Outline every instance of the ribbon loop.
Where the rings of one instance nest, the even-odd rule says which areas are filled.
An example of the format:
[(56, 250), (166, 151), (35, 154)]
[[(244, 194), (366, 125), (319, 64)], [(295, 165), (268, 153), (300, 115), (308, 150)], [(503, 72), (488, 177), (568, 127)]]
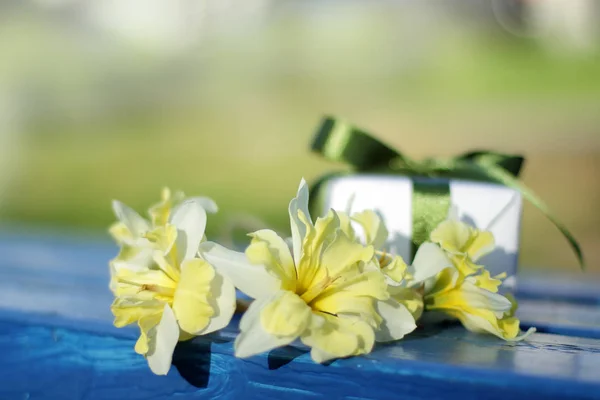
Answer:
[(369, 170), (387, 167), (391, 161), (399, 157), (398, 153), (369, 134), (350, 125), (342, 121), (329, 117), (325, 117), (320, 127), (315, 136), (311, 147), (313, 151), (319, 153), (329, 160), (346, 163), (358, 170)]
[[(527, 187), (517, 179), (525, 159), (521, 156), (509, 155), (491, 151), (475, 151), (448, 159), (432, 158), (420, 161), (413, 160), (375, 138), (368, 133), (340, 120), (330, 117), (325, 117), (313, 141), (311, 149), (332, 161), (343, 162), (353, 167), (355, 171), (372, 172), (382, 172), (402, 174), (412, 177), (417, 176), (477, 180), (501, 184), (520, 192), (522, 196), (544, 214), (559, 230), (567, 240), (575, 254), (583, 270), (585, 265), (581, 248), (569, 230), (552, 214), (547, 206)], [(421, 226), (419, 230), (422, 237), (427, 229)], [(416, 215), (415, 222), (424, 220)]]

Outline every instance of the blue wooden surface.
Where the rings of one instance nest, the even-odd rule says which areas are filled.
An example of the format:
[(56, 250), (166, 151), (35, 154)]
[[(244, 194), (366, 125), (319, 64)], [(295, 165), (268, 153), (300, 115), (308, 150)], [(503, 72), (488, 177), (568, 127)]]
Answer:
[(534, 334), (526, 343), (510, 344), (488, 336), (470, 334), (459, 326), (436, 327), (418, 331), (403, 341), (378, 348), (368, 356), (336, 361), (327, 366), (313, 364), (301, 344), (245, 360), (233, 358), (232, 341), (237, 329), (237, 321), (218, 335), (197, 338), (178, 347), (175, 357), (175, 366), (165, 378), (152, 375), (143, 358), (132, 351), (136, 336), (136, 329), (117, 329), (111, 326), (112, 318), (108, 308), (112, 298), (107, 288), (108, 275), (107, 262), (117, 250), (110, 243), (66, 236), (44, 235), (0, 234), (0, 392), (0, 399), (54, 399), (187, 398), (310, 398), (325, 395), (334, 398), (453, 398), (458, 397), (499, 399), (508, 396), (543, 398), (600, 398), (600, 342), (599, 338), (600, 312), (592, 301), (575, 302), (562, 294), (554, 300), (548, 300), (549, 295), (535, 296), (531, 290), (522, 297), (520, 315), (526, 325), (538, 326), (546, 333)]
[(534, 274), (530, 273), (519, 277), (519, 281), (517, 287), (517, 294), (521, 300), (526, 299), (560, 301), (569, 303), (595, 305), (600, 305), (600, 282), (597, 276), (596, 277), (585, 274), (577, 270), (567, 276), (554, 274)]

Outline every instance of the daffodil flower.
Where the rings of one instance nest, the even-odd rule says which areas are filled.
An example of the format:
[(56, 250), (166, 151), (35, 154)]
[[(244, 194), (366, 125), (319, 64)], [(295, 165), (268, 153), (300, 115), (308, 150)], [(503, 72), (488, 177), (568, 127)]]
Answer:
[(534, 332), (536, 328), (530, 328), (526, 333), (520, 334), (520, 321), (514, 316), (517, 306), (515, 299), (510, 296), (503, 296), (497, 292), (502, 277), (491, 278), (486, 270), (477, 275), (473, 275), (466, 277), (454, 268), (447, 268), (440, 273), (431, 287), (427, 287), (425, 297), (426, 311), (439, 311), (458, 319), (469, 330), (475, 332), (486, 332), (508, 341), (517, 341), (522, 340)]
[(497, 293), (506, 274), (501, 274), (493, 277), (483, 266), (475, 264), (476, 259), (494, 250), (494, 238), (490, 232), (482, 232), (473, 227), (455, 219), (450, 219), (441, 223), (431, 234), (431, 240), (439, 244), (453, 262), (453, 267), (442, 270), (435, 278), (427, 281), (424, 290), (425, 310), (430, 311), (440, 311), (459, 320), (469, 330), (475, 332), (487, 332), (509, 341), (521, 340), (534, 332), (536, 328), (531, 328), (525, 334), (520, 334), (520, 321), (514, 316), (517, 306), (515, 298)]
[[(366, 210), (356, 213), (351, 213), (348, 209), (346, 213), (339, 213), (342, 229), (350, 238), (363, 237), (366, 244), (375, 247), (375, 261), (386, 278), (390, 299), (378, 304), (380, 308), (388, 306), (398, 309), (406, 308), (416, 322), (421, 316), (424, 308), (423, 297), (423, 286), (425, 281), (435, 276), (444, 269), (452, 265), (450, 261), (439, 247), (432, 243), (425, 243), (420, 246), (414, 258), (412, 265), (408, 266), (401, 256), (390, 253), (391, 246), (388, 242), (389, 233), (384, 221), (379, 214), (372, 210)], [(378, 338), (382, 341), (385, 334), (381, 333)]]
[[(158, 228), (166, 228), (172, 209), (184, 199), (185, 195), (181, 192), (172, 193), (168, 188), (163, 188), (161, 195), (161, 201), (151, 206), (148, 212), (150, 220), (144, 218), (128, 206), (118, 201), (113, 201), (113, 210), (118, 220), (109, 228), (109, 232), (120, 247), (119, 255), (110, 262), (111, 276), (114, 276), (115, 269), (122, 267), (133, 269), (146, 268), (152, 261), (152, 253), (156, 246), (146, 236), (148, 232)], [(219, 209), (212, 199), (205, 197), (196, 197), (192, 199), (203, 207), (207, 213), (216, 213)], [(111, 290), (115, 281), (111, 279)]]
[(179, 340), (186, 340), (196, 335), (203, 335), (220, 329), (228, 324), (235, 310), (235, 288), (205, 260), (196, 257), (199, 245), (203, 239), (206, 222), (206, 205), (215, 205), (203, 198), (192, 198), (181, 203), (173, 209), (164, 202), (163, 207), (155, 207), (152, 222), (148, 222), (128, 207), (118, 202), (114, 202), (115, 213), (121, 224), (122, 243), (130, 247), (135, 256), (131, 258), (118, 258), (111, 263), (112, 278), (111, 287), (116, 297), (111, 307), (115, 326), (120, 327), (137, 322), (141, 332), (135, 347), (136, 352), (145, 356), (152, 371), (160, 375), (166, 374), (170, 367), (174, 348)]
[[(117, 243), (121, 245), (138, 246), (144, 243), (144, 234), (153, 228), (164, 226), (167, 224), (172, 208), (180, 203), (184, 196), (183, 192), (176, 192), (173, 196), (169, 188), (164, 188), (161, 193), (161, 201), (150, 207), (148, 213), (150, 217), (150, 222), (133, 210), (119, 201), (113, 201), (113, 209), (118, 220), (109, 229), (109, 231)], [(209, 209), (213, 209), (217, 207), (212, 200), (205, 198), (204, 205), (209, 205)]]
[(389, 298), (386, 281), (375, 261), (373, 245), (364, 245), (348, 236), (341, 228), (339, 215), (332, 210), (313, 224), (308, 209), (308, 189), (303, 179), (296, 197), (290, 202), (289, 209), (292, 238), (291, 252), (285, 240), (269, 229), (251, 233), (252, 241), (245, 253), (233, 252), (213, 243), (205, 242), (200, 247), (201, 256), (232, 280), (238, 289), (255, 299), (240, 321), (240, 333), (235, 342), (235, 355), (243, 358), (286, 345), (298, 339), (311, 348), (312, 359), (319, 363), (333, 359), (368, 353), (372, 350), (377, 332), (384, 332), (389, 339), (398, 338), (415, 329), (414, 320), (404, 307), (377, 307)]

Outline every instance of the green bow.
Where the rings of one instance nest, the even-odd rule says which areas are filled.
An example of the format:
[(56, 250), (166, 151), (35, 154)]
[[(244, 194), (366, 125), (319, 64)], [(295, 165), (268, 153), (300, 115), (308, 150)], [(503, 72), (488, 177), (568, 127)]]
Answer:
[[(553, 216), (547, 206), (528, 188), (517, 178), (524, 161), (522, 157), (487, 151), (478, 151), (447, 159), (432, 158), (421, 161), (413, 160), (384, 144), (369, 134), (342, 121), (326, 116), (314, 138), (311, 149), (330, 160), (344, 162), (353, 167), (355, 171), (382, 172), (392, 172), (411, 176), (433, 178), (456, 178), (498, 183), (519, 191), (522, 196), (542, 212), (564, 235), (576, 255), (582, 270), (585, 264), (580, 246), (565, 226)], [(413, 208), (413, 247), (419, 245), (426, 240), (431, 229), (445, 218), (449, 204), (448, 187), (447, 183), (422, 184), (418, 179), (414, 179), (415, 186), (413, 200), (421, 205)], [(445, 212), (430, 212), (434, 208)]]

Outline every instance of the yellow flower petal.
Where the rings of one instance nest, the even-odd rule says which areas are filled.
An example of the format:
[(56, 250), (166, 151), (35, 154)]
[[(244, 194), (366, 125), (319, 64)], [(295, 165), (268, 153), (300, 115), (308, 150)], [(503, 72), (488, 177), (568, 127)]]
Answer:
[(360, 243), (353, 241), (342, 232), (338, 230), (334, 239), (324, 251), (320, 260), (322, 267), (326, 268), (327, 272), (330, 277), (334, 277), (343, 273), (349, 268), (356, 266), (360, 262), (366, 262), (372, 259), (374, 254), (374, 250), (372, 246), (365, 246)]
[(456, 316), (467, 329), (473, 332), (487, 333), (492, 334), (503, 340), (510, 341), (521, 341), (530, 335), (535, 332), (535, 328), (531, 328), (526, 332), (520, 335), (519, 320), (514, 317), (506, 317), (499, 320), (494, 319), (489, 313), (473, 314), (460, 313)]
[(160, 312), (164, 306), (164, 303), (153, 299), (144, 301), (133, 298), (122, 298), (116, 298), (111, 306), (111, 311), (115, 317), (114, 324), (117, 327), (122, 327), (138, 321), (143, 318)]
[(475, 236), (469, 245), (467, 250), (467, 254), (471, 260), (476, 261), (480, 258), (488, 254), (495, 249), (495, 242), (493, 234), (490, 232), (485, 231), (483, 232), (477, 232)]
[(180, 274), (176, 257), (172, 253), (176, 252), (176, 248), (174, 246), (172, 250), (167, 256), (160, 250), (153, 252), (153, 260), (155, 264), (154, 267), (162, 272), (174, 282), (178, 282)]
[(339, 227), (342, 232), (347, 236), (353, 240), (355, 240), (356, 239), (355, 232), (352, 226), (352, 220), (349, 215), (345, 212), (336, 211), (339, 221)]
[(214, 315), (214, 311), (209, 302), (209, 298), (211, 295), (211, 282), (215, 276), (215, 272), (212, 266), (205, 261), (200, 259), (191, 259), (183, 262), (181, 266), (181, 276), (176, 290), (174, 295), (172, 308), (181, 329), (186, 332), (194, 334), (202, 330), (209, 324), (210, 318)]
[(406, 276), (408, 267), (404, 261), (402, 257), (395, 255), (379, 254), (377, 255), (380, 264), (382, 273), (383, 273), (397, 283), (403, 282)]
[(320, 292), (319, 294), (309, 301), (309, 305), (315, 310), (334, 315), (344, 314), (358, 316), (364, 321), (373, 327), (377, 327), (381, 320), (375, 308), (374, 300), (386, 300), (389, 296), (384, 276), (378, 271), (369, 271), (361, 273), (354, 273), (350, 276), (342, 277)]
[(319, 298), (331, 296), (339, 292), (343, 291), (351, 293), (355, 296), (366, 296), (381, 300), (385, 300), (390, 297), (387, 288), (387, 284), (384, 277), (380, 272), (375, 270), (376, 271), (367, 271), (360, 273), (353, 273), (349, 276), (343, 276), (322, 292)]
[(389, 291), (392, 298), (400, 303), (404, 305), (411, 314), (415, 320), (420, 319), (424, 308), (423, 295), (414, 289), (397, 286), (398, 287), (389, 287)]
[(320, 363), (333, 359), (368, 353), (372, 350), (375, 340), (373, 328), (366, 323), (355, 319), (341, 318), (325, 314), (319, 314), (312, 318), (320, 320), (312, 324), (311, 328), (301, 337), (302, 342), (312, 347), (311, 356), (315, 362)]
[(252, 240), (245, 253), (251, 263), (257, 265), (262, 265), (270, 272), (277, 276), (282, 283), (282, 289), (294, 291), (296, 286), (296, 271), (293, 259), (288, 247), (284, 240), (271, 230), (261, 230), (250, 234)]
[(163, 270), (151, 269), (140, 271), (135, 271), (123, 268), (118, 270), (115, 277), (119, 281), (114, 293), (118, 296), (124, 296), (145, 291), (149, 291), (167, 296), (172, 295), (177, 285), (176, 281), (167, 275)]
[(130, 243), (134, 241), (134, 237), (128, 227), (124, 223), (119, 221), (111, 225), (109, 229), (109, 232), (116, 242), (120, 244)]
[(307, 327), (310, 321), (311, 309), (299, 296), (292, 292), (288, 291), (282, 291), (279, 296), (265, 306), (261, 313), (261, 325), (266, 332), (277, 336), (292, 336), (296, 337), (302, 333)]
[(434, 296), (438, 296), (446, 292), (454, 289), (459, 283), (460, 275), (454, 269), (450, 267), (443, 270), (432, 280), (425, 282), (425, 293), (430, 297)]
[(240, 333), (237, 337), (234, 344), (235, 352), (236, 357), (244, 358), (285, 345), (290, 343), (298, 337), (294, 335), (285, 336), (270, 334), (265, 330), (261, 321), (263, 309), (282, 295), (282, 293), (278, 291), (253, 301), (248, 309), (244, 314), (240, 321)]
[(177, 339), (181, 342), (186, 341), (188, 341), (196, 337), (196, 335), (186, 332), (180, 329), (179, 339)]
[(339, 228), (339, 220), (336, 214), (332, 209), (326, 216), (318, 219), (313, 227), (301, 211), (298, 215), (299, 219), (304, 222), (307, 231), (302, 244), (300, 261), (296, 265), (297, 274), (298, 278), (297, 283), (297, 293), (303, 293), (314, 283), (322, 281), (326, 276), (327, 272), (325, 268), (320, 268), (320, 259), (323, 249), (326, 248), (330, 241), (333, 240), (335, 231)]
[(474, 263), (481, 257), (493, 251), (495, 245), (493, 236), (491, 232), (482, 232), (477, 229), (457, 220), (448, 220), (443, 222), (432, 232), (430, 237), (433, 242), (439, 244), (442, 249), (447, 252), (454, 265), (463, 275), (467, 276), (475, 273), (483, 267)]
[(175, 226), (168, 224), (162, 226), (154, 228), (154, 229), (144, 234), (144, 238), (145, 238), (156, 247), (153, 247), (163, 252), (163, 254), (168, 254), (172, 250), (177, 238), (177, 230)]
[(467, 313), (473, 314), (481, 310), (489, 311), (495, 315), (502, 315), (510, 310), (511, 304), (509, 300), (498, 294), (479, 288), (469, 281), (465, 281), (457, 287), (443, 293), (436, 293), (427, 295), (427, 308), (431, 310), (460, 310)]
[(498, 320), (498, 325), (499, 329), (502, 333), (503, 338), (511, 339), (515, 338), (519, 335), (520, 331), (520, 322), (517, 318), (513, 317), (509, 317)]
[(166, 225), (169, 220), (170, 215), (172, 208), (184, 198), (184, 194), (181, 192), (176, 192), (173, 196), (169, 188), (163, 188), (161, 195), (161, 201), (151, 207), (148, 212), (151, 217), (151, 219), (153, 226), (157, 227)]
[(436, 284), (429, 290), (425, 296), (426, 309), (431, 310), (441, 311), (460, 320), (467, 329), (474, 332), (486, 332), (497, 336), (505, 340), (521, 340), (536, 330), (531, 329), (526, 333), (520, 336), (519, 321), (513, 316), (517, 306), (515, 299), (510, 296), (503, 296), (486, 288), (490, 288), (497, 291), (497, 282), (485, 271), (477, 276), (461, 277), (460, 272), (447, 269), (438, 275)]
[(141, 355), (145, 355), (149, 350), (149, 334), (150, 330), (154, 328), (158, 325), (160, 321), (162, 316), (163, 308), (159, 307), (155, 313), (144, 316), (139, 319), (138, 324), (140, 331), (140, 336), (137, 341), (135, 345), (134, 349), (137, 353)]
[(471, 239), (471, 229), (468, 225), (456, 220), (446, 220), (439, 224), (431, 233), (430, 237), (432, 242), (437, 243), (446, 251), (452, 254), (460, 254), (464, 252), (465, 247)]
[(474, 283), (475, 281), (476, 286), (497, 294), (499, 286), (503, 283), (501, 279), (497, 279), (497, 277), (491, 277), (490, 273), (486, 270), (482, 270), (480, 274), (472, 276)]
[(379, 249), (383, 247), (387, 240), (389, 232), (388, 231), (380, 216), (372, 210), (366, 210), (352, 215), (352, 219), (360, 224), (365, 233), (366, 239), (366, 243), (373, 246), (377, 249)]
[(381, 321), (381, 319), (377, 313), (375, 306), (375, 302), (373, 298), (365, 296), (357, 296), (353, 292), (337, 291), (327, 295), (317, 297), (310, 305), (314, 310), (333, 315), (344, 314), (359, 316), (366, 322), (374, 328), (378, 326)]
[(467, 255), (455, 255), (450, 258), (452, 262), (455, 267), (463, 276), (467, 276), (472, 275), (476, 273), (480, 270), (484, 268), (483, 266), (475, 264)]
[(210, 289), (211, 295), (208, 300), (210, 305), (213, 309), (214, 313), (210, 320), (209, 324), (199, 333), (203, 335), (222, 329), (228, 325), (236, 309), (236, 290), (232, 282), (216, 271), (215, 277), (212, 280)]

